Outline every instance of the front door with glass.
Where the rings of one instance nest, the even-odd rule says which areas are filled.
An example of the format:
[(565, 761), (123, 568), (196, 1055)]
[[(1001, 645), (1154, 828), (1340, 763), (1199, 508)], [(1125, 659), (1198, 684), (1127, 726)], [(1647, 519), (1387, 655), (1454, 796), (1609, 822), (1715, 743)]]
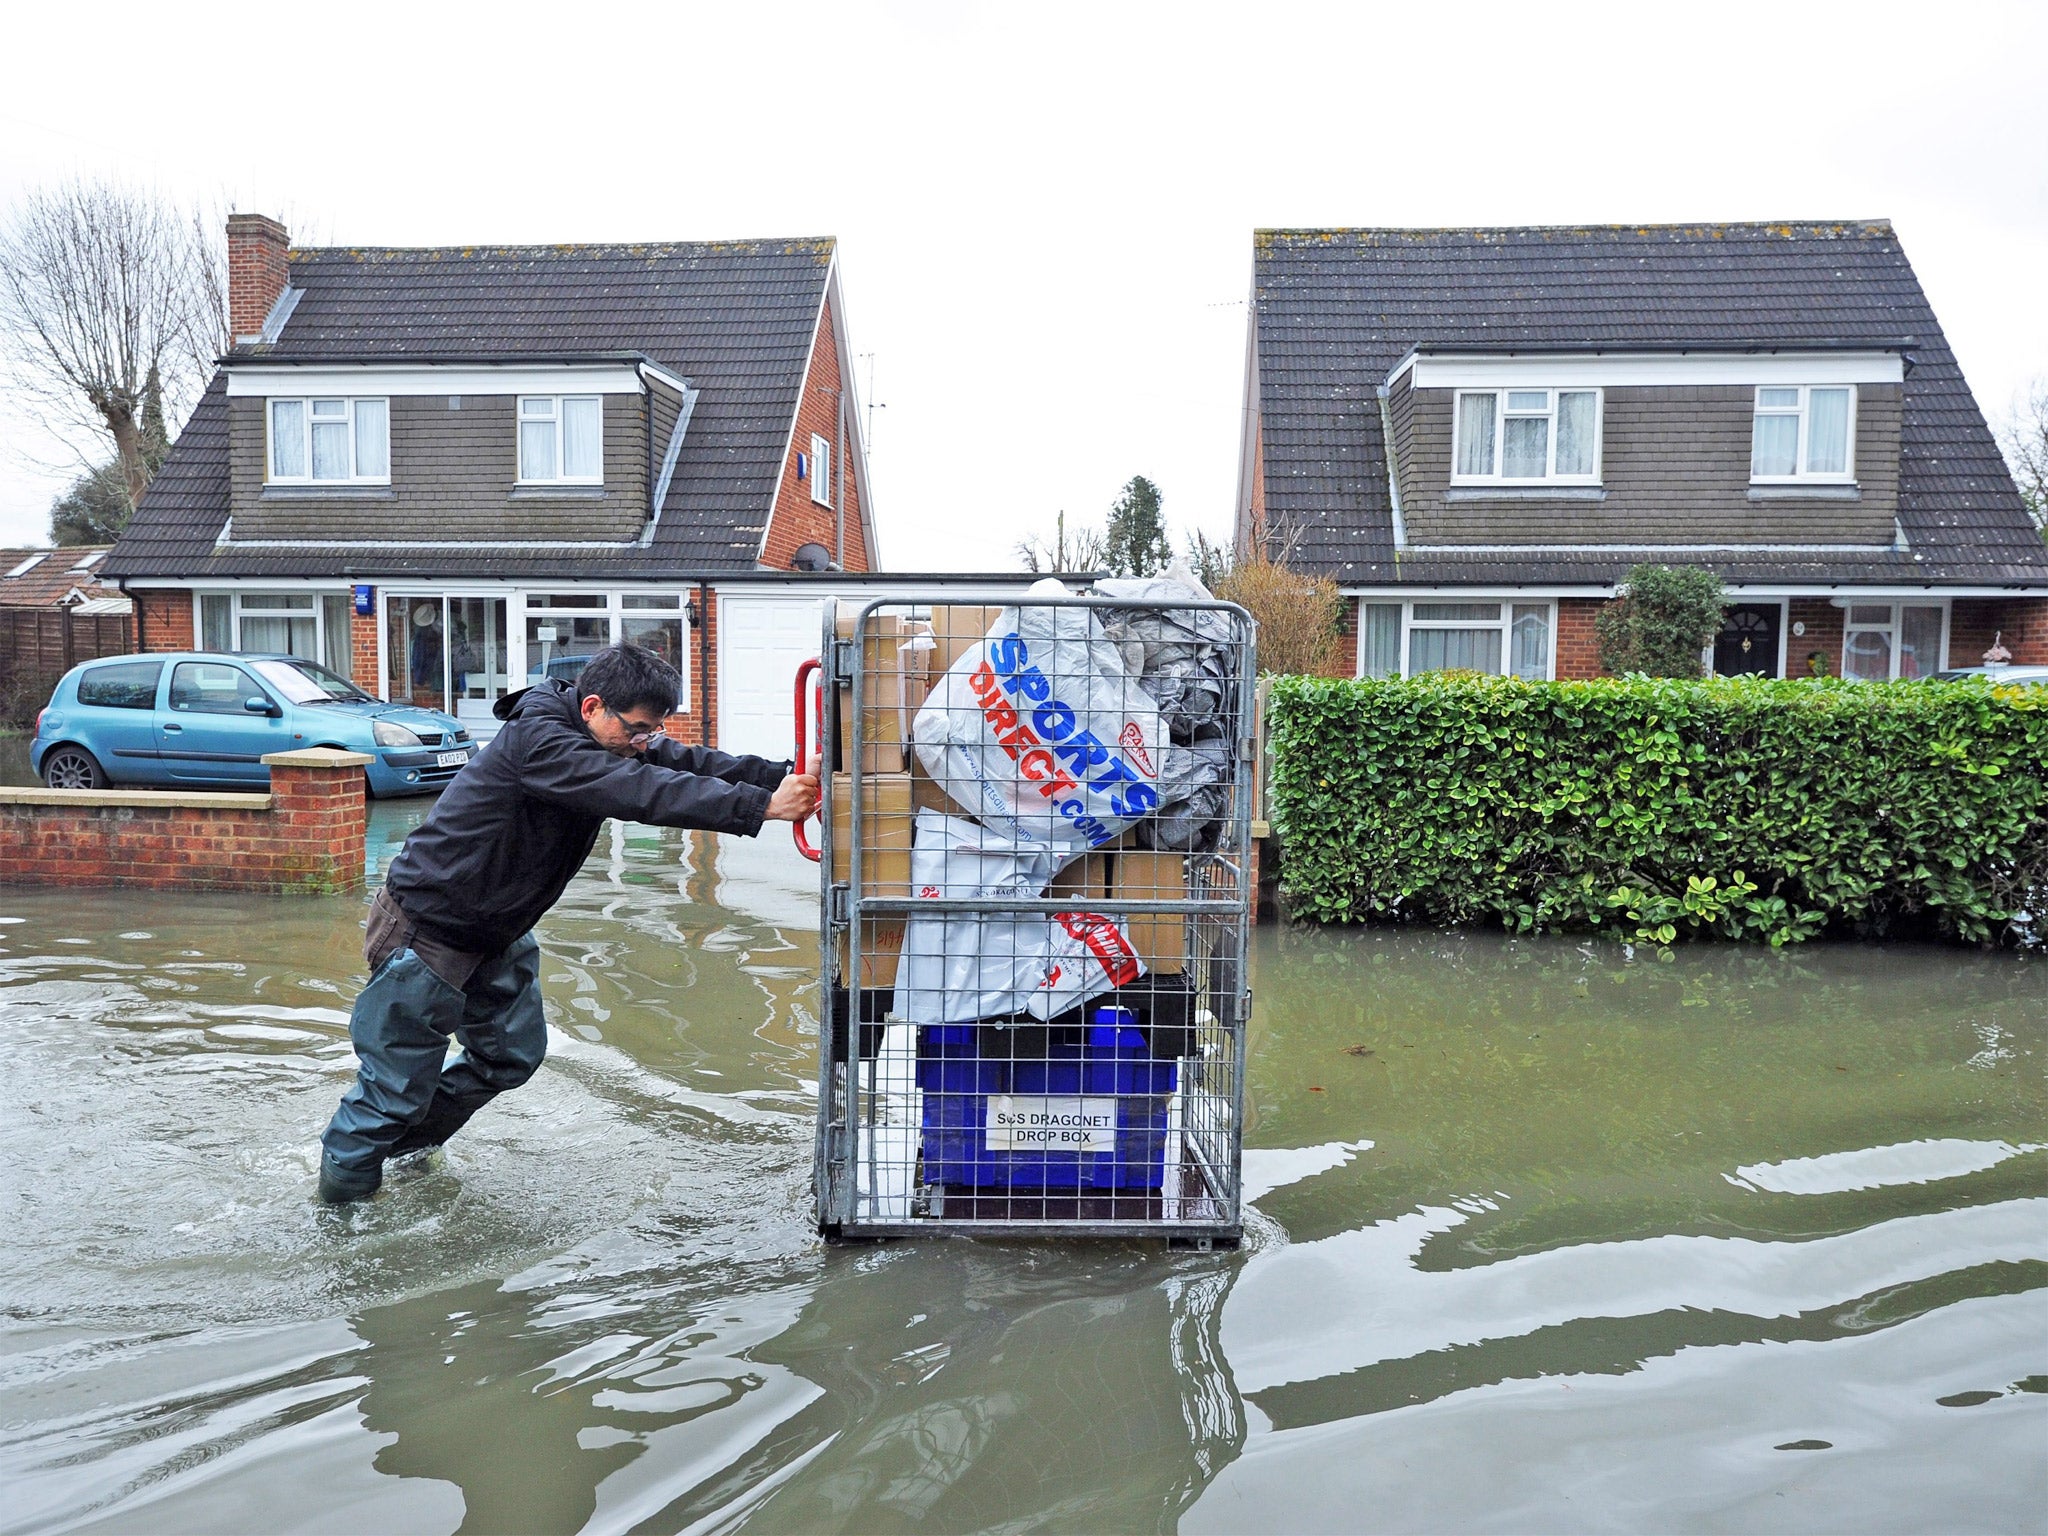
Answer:
[(1778, 675), (1779, 635), (1782, 614), (1779, 604), (1737, 603), (1726, 610), (1723, 627), (1715, 642), (1713, 670), (1719, 676), (1752, 675), (1774, 677)]
[(511, 687), (505, 600), (501, 598), (428, 594), (392, 595), (386, 597), (386, 697), (444, 711), (455, 716), (477, 736), (486, 737), (496, 730), (492, 707)]

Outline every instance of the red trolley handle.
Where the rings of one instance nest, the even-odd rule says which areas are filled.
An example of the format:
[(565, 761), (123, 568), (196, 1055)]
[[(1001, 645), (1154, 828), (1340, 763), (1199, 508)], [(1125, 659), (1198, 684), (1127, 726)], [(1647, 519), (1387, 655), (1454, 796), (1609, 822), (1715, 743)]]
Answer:
[[(805, 772), (810, 759), (808, 731), (811, 706), (814, 702), (822, 723), (823, 700), (821, 677), (812, 683), (812, 698), (806, 698), (806, 680), (821, 672), (821, 661), (817, 658), (808, 658), (796, 669), (794, 693), (796, 772)], [(812, 844), (806, 835), (804, 822), (792, 823), (793, 835), (797, 848), (806, 858), (815, 863), (822, 861), (820, 851)]]

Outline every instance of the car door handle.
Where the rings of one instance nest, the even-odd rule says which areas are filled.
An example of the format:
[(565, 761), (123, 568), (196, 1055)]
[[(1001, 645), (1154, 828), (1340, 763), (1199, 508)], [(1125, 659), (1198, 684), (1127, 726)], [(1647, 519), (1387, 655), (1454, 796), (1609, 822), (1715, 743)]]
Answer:
[(182, 725), (175, 723), (167, 723), (162, 727), (165, 732), (170, 733), (182, 731)]

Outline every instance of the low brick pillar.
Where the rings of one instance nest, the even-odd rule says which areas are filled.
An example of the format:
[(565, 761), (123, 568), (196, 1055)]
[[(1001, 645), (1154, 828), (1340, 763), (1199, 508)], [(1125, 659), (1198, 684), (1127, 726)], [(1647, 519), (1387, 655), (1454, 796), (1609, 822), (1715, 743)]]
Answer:
[(262, 760), (273, 771), (270, 794), (126, 790), (0, 789), (0, 884), (99, 887), (135, 886), (289, 893), (327, 893), (360, 890), (365, 883), (367, 808), (363, 767), (371, 760), (366, 755), (322, 748), (272, 754)]
[(367, 785), (362, 769), (373, 760), (368, 755), (331, 748), (311, 748), (268, 754), (261, 760), (271, 771), (271, 814), (277, 824), (270, 853), (287, 889), (319, 891), (361, 890), (366, 881)]

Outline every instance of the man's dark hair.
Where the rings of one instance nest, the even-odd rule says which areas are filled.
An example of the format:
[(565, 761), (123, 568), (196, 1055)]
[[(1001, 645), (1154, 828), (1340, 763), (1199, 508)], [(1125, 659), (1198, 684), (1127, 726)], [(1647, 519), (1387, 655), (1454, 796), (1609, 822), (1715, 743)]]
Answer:
[(650, 650), (627, 642), (606, 648), (592, 656), (577, 678), (577, 703), (594, 695), (613, 715), (631, 711), (646, 711), (665, 716), (675, 709), (679, 696), (680, 674)]

